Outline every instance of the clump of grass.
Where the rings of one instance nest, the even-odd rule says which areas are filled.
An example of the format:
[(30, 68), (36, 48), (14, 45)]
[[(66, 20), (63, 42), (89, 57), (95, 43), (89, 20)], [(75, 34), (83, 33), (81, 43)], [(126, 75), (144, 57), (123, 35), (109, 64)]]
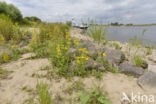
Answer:
[(7, 69), (4, 69), (0, 67), (0, 79), (4, 79), (8, 77), (8, 75), (12, 72), (5, 70)]
[(48, 84), (41, 82), (42, 83), (38, 83), (36, 87), (37, 88), (38, 98), (38, 102), (41, 104), (52, 104), (52, 99), (50, 93), (49, 94), (49, 89)]
[(99, 57), (98, 56), (97, 61), (103, 65), (106, 70), (113, 73), (117, 73), (118, 72), (117, 68), (111, 66), (113, 65), (109, 64), (109, 62), (104, 59), (105, 58)]
[(104, 26), (101, 21), (101, 24), (97, 25), (97, 22), (93, 20), (89, 20), (89, 24), (90, 24), (88, 31), (88, 35), (93, 38), (93, 39), (99, 43), (103, 40), (107, 39), (105, 37), (109, 28), (109, 26), (108, 24), (105, 28)]
[(113, 43), (113, 46), (116, 48), (114, 49), (120, 50), (120, 47), (118, 43)]
[(103, 92), (102, 88), (98, 87), (94, 89), (92, 89), (80, 95), (79, 96), (81, 103), (82, 104), (112, 104), (108, 98), (108, 94), (105, 92)]
[(142, 57), (134, 55), (133, 60), (134, 58), (134, 64), (137, 66), (142, 66), (144, 63), (144, 59), (143, 61)]
[(146, 51), (146, 55), (151, 55), (152, 53), (152, 48), (150, 47), (148, 47)]
[(72, 94), (74, 91), (78, 92), (76, 91), (80, 91), (84, 90), (84, 84), (81, 80), (77, 80), (79, 81), (76, 81), (71, 84), (69, 84), (68, 88), (63, 91), (66, 93)]

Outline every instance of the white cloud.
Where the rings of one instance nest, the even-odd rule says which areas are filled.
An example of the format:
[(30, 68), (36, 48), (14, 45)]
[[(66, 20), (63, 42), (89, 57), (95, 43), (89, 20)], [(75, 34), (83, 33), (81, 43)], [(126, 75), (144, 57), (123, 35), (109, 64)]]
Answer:
[(8, 3), (12, 3), (19, 8), (24, 16), (37, 16), (43, 20), (50, 21), (63, 21), (70, 20), (73, 16), (76, 20), (80, 21), (82, 19), (87, 19), (88, 17), (95, 18), (98, 20), (102, 20), (106, 22), (108, 21), (112, 22), (111, 21), (115, 22), (117, 21), (127, 23), (131, 22), (134, 23), (152, 23), (156, 21), (156, 18), (154, 20), (153, 17), (156, 17), (156, 13), (155, 14), (156, 6), (155, 8), (156, 2), (155, 0), (2, 0)]

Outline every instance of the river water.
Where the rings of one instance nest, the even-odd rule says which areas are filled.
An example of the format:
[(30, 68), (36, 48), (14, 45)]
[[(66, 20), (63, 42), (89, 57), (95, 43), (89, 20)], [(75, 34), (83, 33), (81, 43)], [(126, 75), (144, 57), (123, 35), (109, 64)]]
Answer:
[[(114, 40), (122, 42), (130, 42), (130, 38), (134, 38), (136, 36), (140, 39), (144, 40), (143, 41), (143, 45), (147, 45), (149, 44), (153, 46), (156, 46), (156, 26), (112, 26), (110, 27), (109, 28), (108, 33), (106, 37), (107, 37), (108, 40)], [(144, 34), (144, 35), (143, 37), (142, 33), (145, 28), (146, 30)]]

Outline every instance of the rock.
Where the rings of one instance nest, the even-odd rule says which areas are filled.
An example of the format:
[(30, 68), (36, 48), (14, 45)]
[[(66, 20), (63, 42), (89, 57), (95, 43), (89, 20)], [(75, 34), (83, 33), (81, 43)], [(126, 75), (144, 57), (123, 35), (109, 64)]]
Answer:
[(147, 69), (148, 68), (148, 64), (145, 60), (141, 66), (143, 69)]
[(122, 73), (129, 74), (135, 77), (139, 77), (140, 76), (144, 73), (144, 69), (140, 67), (137, 67), (128, 63), (129, 62), (124, 62), (122, 63), (121, 63), (119, 67), (119, 71)]
[(23, 42), (22, 40), (19, 44), (19, 47), (22, 47), (27, 45), (29, 43), (27, 42), (23, 40)]
[(96, 58), (98, 55), (99, 50), (94, 47), (95, 46), (91, 46), (87, 48), (88, 54), (87, 55), (95, 59), (96, 59)]
[(81, 44), (80, 47), (83, 48), (87, 48), (95, 45), (94, 44), (94, 43), (88, 40), (81, 40)]
[(101, 64), (97, 62), (92, 59), (89, 59), (88, 62), (87, 62), (85, 67), (87, 67), (85, 68), (89, 70), (94, 69), (102, 71), (105, 71), (105, 69)]
[[(85, 66), (85, 69), (88, 70), (92, 70), (93, 69), (101, 71), (105, 71), (105, 69), (101, 64), (97, 62), (92, 59), (89, 59)], [(71, 64), (70, 69), (69, 67), (69, 71), (73, 71), (72, 70), (76, 65), (76, 61), (73, 61)]]
[(111, 64), (113, 65), (111, 66), (117, 66), (121, 63), (122, 63), (124, 59), (125, 61), (125, 56), (122, 51), (118, 50), (114, 50), (106, 49), (105, 54), (106, 52), (106, 56), (103, 58), (110, 63)]
[(71, 55), (69, 54), (78, 54), (80, 52), (78, 50), (74, 48), (70, 48), (67, 53), (67, 54)]
[(143, 89), (153, 93), (156, 93), (156, 73), (149, 71), (145, 72), (140, 78), (139, 76), (138, 83)]
[(155, 64), (156, 62), (156, 54), (153, 54), (149, 56), (148, 57), (149, 60), (154, 62)]

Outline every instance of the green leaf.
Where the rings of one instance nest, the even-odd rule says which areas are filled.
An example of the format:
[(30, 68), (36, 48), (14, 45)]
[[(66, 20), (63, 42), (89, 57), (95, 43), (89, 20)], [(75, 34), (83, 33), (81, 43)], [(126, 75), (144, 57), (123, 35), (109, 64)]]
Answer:
[(88, 94), (83, 94), (83, 96), (82, 94), (80, 98), (82, 103), (83, 104), (87, 104), (88, 101), (90, 97)]

